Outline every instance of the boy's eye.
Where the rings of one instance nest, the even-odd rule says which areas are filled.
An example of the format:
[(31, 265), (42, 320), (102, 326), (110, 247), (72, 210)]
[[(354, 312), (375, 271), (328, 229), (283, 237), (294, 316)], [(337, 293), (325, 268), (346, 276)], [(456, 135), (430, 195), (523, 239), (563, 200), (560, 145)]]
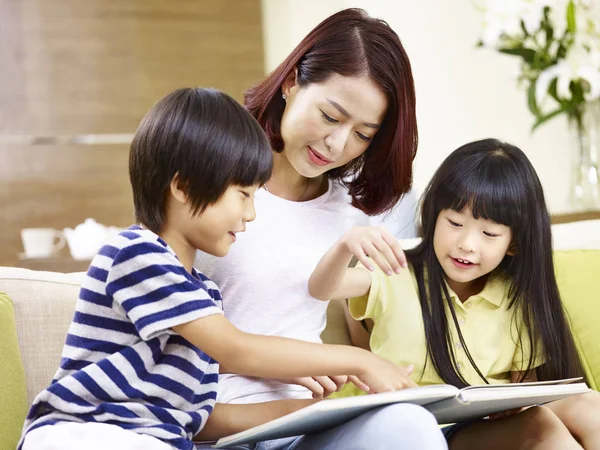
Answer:
[(322, 115), (324, 118), (326, 120), (331, 123), (338, 123), (339, 121), (328, 115), (325, 112), (321, 111)]
[(244, 197), (249, 198), (250, 196), (250, 194), (248, 192), (244, 191), (240, 191), (243, 195)]

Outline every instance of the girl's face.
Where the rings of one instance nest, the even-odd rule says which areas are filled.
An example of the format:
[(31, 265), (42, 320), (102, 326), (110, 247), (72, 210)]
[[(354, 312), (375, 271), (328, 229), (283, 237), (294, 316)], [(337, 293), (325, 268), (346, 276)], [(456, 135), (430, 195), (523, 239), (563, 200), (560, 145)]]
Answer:
[(316, 177), (331, 169), (343, 166), (364, 153), (381, 125), (387, 109), (387, 100), (385, 95), (368, 76), (346, 77), (334, 74), (322, 83), (314, 83), (301, 87), (295, 82), (295, 74), (291, 73), (282, 88), (287, 97), (281, 124), (281, 134), (285, 144), (284, 153), (291, 166), (302, 176), (310, 178)]
[(476, 219), (472, 216), (470, 208), (466, 207), (460, 212), (450, 209), (443, 210), (439, 213), (435, 227), (433, 243), (436, 256), (444, 271), (449, 285), (455, 292), (467, 292), (469, 296), (477, 294), (482, 287), (477, 281), (497, 268), (507, 254), (512, 254), (509, 250), (512, 240), (512, 234), (509, 227), (482, 218)]

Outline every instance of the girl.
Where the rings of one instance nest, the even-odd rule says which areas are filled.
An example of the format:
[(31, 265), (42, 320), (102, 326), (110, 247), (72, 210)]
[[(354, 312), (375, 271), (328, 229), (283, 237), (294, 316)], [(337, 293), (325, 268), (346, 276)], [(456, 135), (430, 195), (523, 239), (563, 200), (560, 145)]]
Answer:
[[(423, 197), (421, 217), (423, 240), (415, 249), (403, 253), (398, 242), (383, 229), (364, 227), (350, 230), (322, 258), (309, 281), (309, 293), (319, 299), (349, 299), (348, 307), (353, 319), (372, 319), (370, 342), (372, 351), (400, 365), (414, 365), (413, 377), (421, 384), (449, 383), (459, 387), (475, 384), (518, 382), (572, 377), (576, 375), (577, 357), (554, 277), (550, 224), (541, 185), (532, 166), (522, 151), (511, 145), (492, 139), (466, 144), (451, 154), (436, 172)], [(479, 449), (483, 438), (487, 449), (540, 448), (573, 449), (577, 448), (600, 449), (600, 394), (594, 392), (547, 405), (496, 415), (493, 420), (481, 420), (448, 427), (445, 431), (451, 449)], [(353, 256), (359, 260), (362, 267), (347, 268)], [(597, 413), (587, 412), (591, 406)]]

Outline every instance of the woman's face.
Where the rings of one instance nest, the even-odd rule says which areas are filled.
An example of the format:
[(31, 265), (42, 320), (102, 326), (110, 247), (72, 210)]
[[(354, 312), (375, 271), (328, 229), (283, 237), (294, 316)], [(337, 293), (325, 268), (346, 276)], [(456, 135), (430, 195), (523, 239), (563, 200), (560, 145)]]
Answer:
[(283, 85), (283, 91), (287, 97), (281, 124), (281, 134), (285, 144), (284, 153), (290, 163), (298, 173), (308, 178), (316, 177), (331, 169), (343, 166), (364, 153), (381, 125), (387, 109), (387, 100), (385, 95), (368, 76), (349, 77), (333, 74), (325, 82), (309, 84), (303, 87), (296, 84), (293, 76)]

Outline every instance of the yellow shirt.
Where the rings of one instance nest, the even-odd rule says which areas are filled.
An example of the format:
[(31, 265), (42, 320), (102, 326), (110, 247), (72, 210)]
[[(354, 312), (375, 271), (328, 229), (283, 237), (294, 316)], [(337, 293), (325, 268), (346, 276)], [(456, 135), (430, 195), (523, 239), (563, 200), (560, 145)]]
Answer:
[[(388, 276), (379, 269), (372, 273), (372, 286), (367, 296), (349, 299), (349, 308), (353, 317), (358, 320), (368, 318), (375, 321), (370, 340), (371, 350), (376, 354), (401, 366), (415, 365), (412, 379), (420, 385), (439, 384), (444, 383), (434, 369), (431, 361), (425, 362), (427, 352), (423, 321), (416, 280), (411, 265), (409, 270), (403, 270), (400, 274)], [(463, 337), (472, 357), (481, 372), (490, 383), (510, 383), (510, 372), (526, 370), (531, 349), (526, 330), (520, 331), (520, 315), (515, 314), (515, 309), (508, 309), (508, 282), (498, 276), (490, 276), (485, 288), (478, 294), (471, 297), (462, 303), (456, 294), (448, 287)], [(460, 373), (470, 385), (485, 384), (470, 363), (461, 345), (448, 307), (446, 307), (454, 350)], [(534, 367), (540, 365), (542, 360), (539, 354), (534, 360)]]

